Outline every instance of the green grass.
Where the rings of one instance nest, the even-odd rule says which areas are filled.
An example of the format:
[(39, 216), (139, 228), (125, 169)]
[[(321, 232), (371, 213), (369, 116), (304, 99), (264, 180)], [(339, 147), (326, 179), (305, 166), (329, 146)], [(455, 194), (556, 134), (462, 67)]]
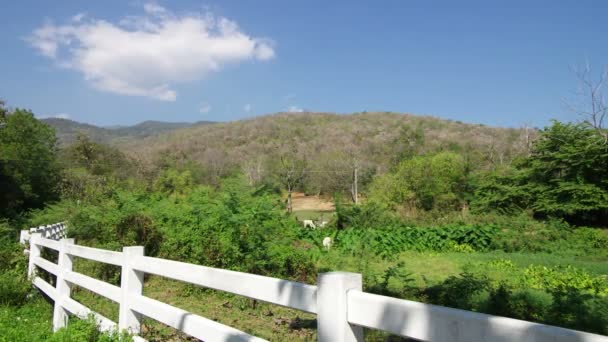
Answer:
[(52, 334), (52, 320), (53, 306), (44, 300), (41, 295), (36, 294), (23, 305), (19, 307), (2, 305), (0, 308), (0, 342), (39, 341), (46, 341)]

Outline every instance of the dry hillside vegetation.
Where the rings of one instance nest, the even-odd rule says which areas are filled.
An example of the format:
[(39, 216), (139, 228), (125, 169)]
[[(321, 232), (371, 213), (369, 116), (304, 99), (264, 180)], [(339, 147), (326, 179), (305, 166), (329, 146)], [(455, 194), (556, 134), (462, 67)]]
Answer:
[(383, 173), (400, 160), (400, 156), (447, 150), (463, 153), (471, 163), (487, 167), (508, 163), (516, 156), (525, 153), (532, 130), (498, 128), (439, 119), (434, 117), (392, 113), (360, 113), (345, 115), (322, 113), (281, 113), (244, 120), (179, 129), (163, 135), (150, 137), (122, 145), (127, 153), (151, 167), (161, 165), (194, 162), (204, 169), (206, 177), (217, 178), (242, 170), (253, 183), (265, 179), (279, 167), (281, 157), (298, 158), (306, 161), (306, 191), (314, 193), (341, 191), (350, 184), (354, 167), (358, 166), (360, 180), (363, 184), (375, 174)]

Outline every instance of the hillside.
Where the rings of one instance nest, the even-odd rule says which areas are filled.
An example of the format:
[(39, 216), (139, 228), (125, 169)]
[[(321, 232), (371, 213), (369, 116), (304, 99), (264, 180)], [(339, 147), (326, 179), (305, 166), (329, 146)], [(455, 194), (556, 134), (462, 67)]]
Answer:
[(199, 125), (211, 124), (213, 122), (207, 122), (203, 121), (194, 123), (178, 122), (145, 121), (132, 126), (100, 127), (84, 123), (80, 123), (72, 120), (57, 118), (40, 119), (47, 124), (55, 128), (60, 146), (64, 146), (74, 141), (74, 140), (79, 133), (89, 136), (93, 141), (106, 144), (114, 144), (128, 141), (134, 139), (139, 139), (169, 132), (176, 129)]
[(417, 154), (427, 152), (449, 150), (461, 153), (478, 166), (506, 163), (526, 149), (525, 134), (531, 135), (535, 132), (509, 128), (499, 128), (440, 119), (434, 117), (382, 112), (378, 113), (358, 113), (347, 115), (324, 113), (280, 113), (232, 122), (203, 125), (178, 129), (165, 134), (131, 141), (123, 145), (126, 151), (141, 161), (157, 164), (168, 157), (175, 162), (195, 161), (201, 165), (209, 176), (222, 176), (235, 169), (244, 170), (251, 180), (261, 179), (286, 155), (306, 160), (309, 177), (322, 178), (337, 178), (351, 175), (353, 165), (357, 164), (363, 176), (384, 172), (401, 156), (408, 153)]

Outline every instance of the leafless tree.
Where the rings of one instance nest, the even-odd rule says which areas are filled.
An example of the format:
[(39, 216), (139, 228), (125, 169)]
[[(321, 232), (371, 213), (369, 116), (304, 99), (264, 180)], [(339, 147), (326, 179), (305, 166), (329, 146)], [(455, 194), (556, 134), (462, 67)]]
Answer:
[(526, 122), (521, 126), (520, 131), (519, 141), (517, 145), (519, 151), (528, 157), (531, 155), (532, 142), (533, 142), (536, 136), (536, 130), (532, 127), (530, 123)]
[(579, 82), (579, 88), (577, 94), (577, 101), (574, 103), (566, 101), (566, 105), (574, 112), (582, 116), (585, 123), (597, 131), (599, 135), (603, 137), (604, 143), (608, 143), (608, 131), (604, 126), (606, 118), (608, 114), (608, 105), (604, 92), (608, 82), (608, 66), (604, 67), (598, 77), (593, 77), (588, 61), (583, 67), (572, 68)]
[(288, 150), (284, 150), (280, 155), (280, 163), (278, 173), (281, 182), (285, 187), (287, 191), (287, 197), (286, 208), (289, 213), (292, 213), (292, 194), (296, 187), (301, 184), (306, 174), (307, 164), (306, 160), (300, 156), (296, 148), (289, 148)]

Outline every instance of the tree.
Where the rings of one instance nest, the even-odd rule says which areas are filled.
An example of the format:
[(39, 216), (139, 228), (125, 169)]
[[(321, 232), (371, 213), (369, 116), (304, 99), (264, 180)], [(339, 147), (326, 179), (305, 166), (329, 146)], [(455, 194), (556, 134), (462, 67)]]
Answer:
[(393, 144), (395, 147), (395, 151), (393, 163), (397, 164), (403, 160), (414, 157), (419, 154), (424, 146), (425, 137), (423, 128), (419, 125), (414, 128), (407, 125), (401, 125), (398, 136), (394, 139)]
[(287, 191), (286, 209), (290, 214), (292, 211), (292, 193), (296, 188), (296, 187), (301, 185), (306, 174), (307, 166), (307, 162), (305, 158), (299, 156), (298, 152), (294, 145), (280, 152), (279, 157), (280, 162), (278, 166), (277, 174), (279, 181)]
[(532, 206), (535, 211), (542, 214), (562, 217), (576, 221), (595, 221), (603, 216), (605, 221), (608, 211), (608, 185), (606, 173), (608, 169), (608, 146), (605, 142), (605, 130), (599, 130), (584, 123), (575, 124), (571, 123), (565, 124), (555, 121), (553, 125), (543, 130), (540, 137), (533, 146), (532, 155), (522, 166), (527, 172), (529, 182), (536, 185), (535, 192), (537, 196)]
[(418, 156), (402, 161), (394, 172), (377, 178), (371, 185), (370, 199), (409, 211), (416, 210), (455, 210), (460, 208), (464, 199), (464, 192), (466, 188), (466, 167), (464, 159), (460, 155), (450, 152), (443, 152), (430, 156)]
[(608, 144), (604, 143), (604, 131), (600, 131), (586, 123), (562, 123), (555, 120), (552, 125), (540, 131), (538, 139), (533, 142), (530, 155), (515, 164), (513, 169), (502, 172), (489, 173), (483, 176), (476, 189), (474, 206), (477, 211), (492, 210), (503, 210), (509, 212), (520, 209), (529, 209), (537, 216), (550, 216), (562, 218), (574, 223), (583, 223), (606, 224), (608, 215), (608, 183), (606, 179), (606, 170), (608, 170)]
[(605, 121), (608, 115), (608, 104), (605, 97), (604, 90), (608, 81), (608, 65), (595, 80), (591, 75), (591, 69), (588, 62), (584, 67), (576, 69), (574, 71), (579, 81), (579, 86), (577, 104), (566, 103), (573, 111), (583, 117), (583, 122), (594, 129), (597, 133), (603, 137), (603, 143), (608, 145), (608, 132), (605, 128)]
[(58, 168), (56, 161), (56, 139), (54, 129), (35, 119), (33, 113), (26, 110), (18, 109), (11, 111), (5, 108), (2, 103), (0, 109), (0, 216), (9, 217), (14, 217), (23, 211), (32, 208), (40, 208), (47, 202), (57, 198)]
[(127, 157), (126, 155), (116, 148), (94, 142), (86, 135), (81, 133), (76, 138), (75, 142), (68, 146), (62, 151), (61, 156), (64, 163), (70, 168), (77, 167), (81, 167), (91, 174), (98, 176), (113, 176), (121, 179), (125, 179), (134, 174), (134, 162)]

